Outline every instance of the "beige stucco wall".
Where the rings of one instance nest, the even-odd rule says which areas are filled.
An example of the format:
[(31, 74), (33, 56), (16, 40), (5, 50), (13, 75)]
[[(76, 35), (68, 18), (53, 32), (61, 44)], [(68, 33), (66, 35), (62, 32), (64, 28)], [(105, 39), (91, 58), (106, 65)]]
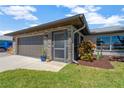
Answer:
[[(97, 36), (113, 36), (120, 35), (124, 36), (124, 32), (122, 33), (118, 33), (106, 34), (92, 35), (84, 36), (84, 40), (91, 40), (95, 45), (96, 43)], [(124, 56), (124, 52), (120, 51), (113, 51), (105, 50), (104, 52), (103, 50), (103, 55), (111, 55)], [(96, 51), (98, 50), (95, 50), (94, 54), (96, 54)]]

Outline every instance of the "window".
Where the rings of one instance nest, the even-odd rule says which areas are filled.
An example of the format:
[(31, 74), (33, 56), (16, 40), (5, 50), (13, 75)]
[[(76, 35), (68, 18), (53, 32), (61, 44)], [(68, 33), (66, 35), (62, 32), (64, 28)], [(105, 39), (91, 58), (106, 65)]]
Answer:
[(112, 36), (112, 42), (111, 40), (112, 46), (112, 50), (124, 50), (124, 36)]
[(64, 42), (65, 38), (63, 33), (58, 33), (55, 35), (54, 36), (55, 41), (54, 41), (56, 49), (57, 48), (64, 48), (64, 44), (65, 40)]
[(110, 36), (101, 36), (97, 37), (97, 48), (98, 50), (102, 48), (104, 50), (110, 50)]
[(124, 52), (124, 36), (100, 36), (98, 37), (97, 38), (97, 48), (99, 51), (102, 47), (103, 50), (117, 50), (122, 51), (123, 50)]

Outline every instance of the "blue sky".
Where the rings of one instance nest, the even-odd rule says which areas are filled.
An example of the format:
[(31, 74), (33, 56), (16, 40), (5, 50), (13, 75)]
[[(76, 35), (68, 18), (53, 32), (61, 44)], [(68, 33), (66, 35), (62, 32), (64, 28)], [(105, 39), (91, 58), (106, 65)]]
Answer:
[(115, 26), (119, 25), (123, 26), (124, 24), (124, 6), (119, 5), (111, 6), (113, 5), (106, 6), (108, 5), (102, 6), (93, 6), (73, 5), (60, 5), (62, 6), (57, 5), (51, 6), (53, 5), (43, 5), (39, 6), (38, 5), (34, 6), (0, 6), (0, 35), (10, 32), (15, 31), (26, 28), (34, 26), (45, 23), (59, 19), (71, 16), (82, 13), (86, 16), (86, 19), (89, 25), (89, 29), (98, 28), (110, 26)]

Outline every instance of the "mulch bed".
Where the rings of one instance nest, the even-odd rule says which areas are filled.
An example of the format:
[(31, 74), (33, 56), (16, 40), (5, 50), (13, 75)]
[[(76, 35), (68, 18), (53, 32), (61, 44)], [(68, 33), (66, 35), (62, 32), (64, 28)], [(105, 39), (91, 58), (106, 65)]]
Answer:
[(112, 58), (111, 56), (109, 60), (111, 61), (124, 62), (124, 56), (112, 56)]
[(98, 60), (94, 60), (93, 62), (84, 61), (80, 60), (78, 60), (79, 64), (82, 65), (88, 66), (101, 68), (108, 69), (113, 69), (114, 68), (112, 64), (110, 62), (109, 57), (106, 57), (106, 56)]

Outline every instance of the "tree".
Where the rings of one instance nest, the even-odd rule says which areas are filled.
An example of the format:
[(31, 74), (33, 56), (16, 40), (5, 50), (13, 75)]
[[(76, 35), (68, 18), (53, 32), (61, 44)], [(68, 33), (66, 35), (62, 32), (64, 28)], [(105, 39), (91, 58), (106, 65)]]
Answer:
[(121, 39), (120, 36), (117, 36), (118, 40), (120, 41), (123, 46), (124, 44), (124, 38)]

